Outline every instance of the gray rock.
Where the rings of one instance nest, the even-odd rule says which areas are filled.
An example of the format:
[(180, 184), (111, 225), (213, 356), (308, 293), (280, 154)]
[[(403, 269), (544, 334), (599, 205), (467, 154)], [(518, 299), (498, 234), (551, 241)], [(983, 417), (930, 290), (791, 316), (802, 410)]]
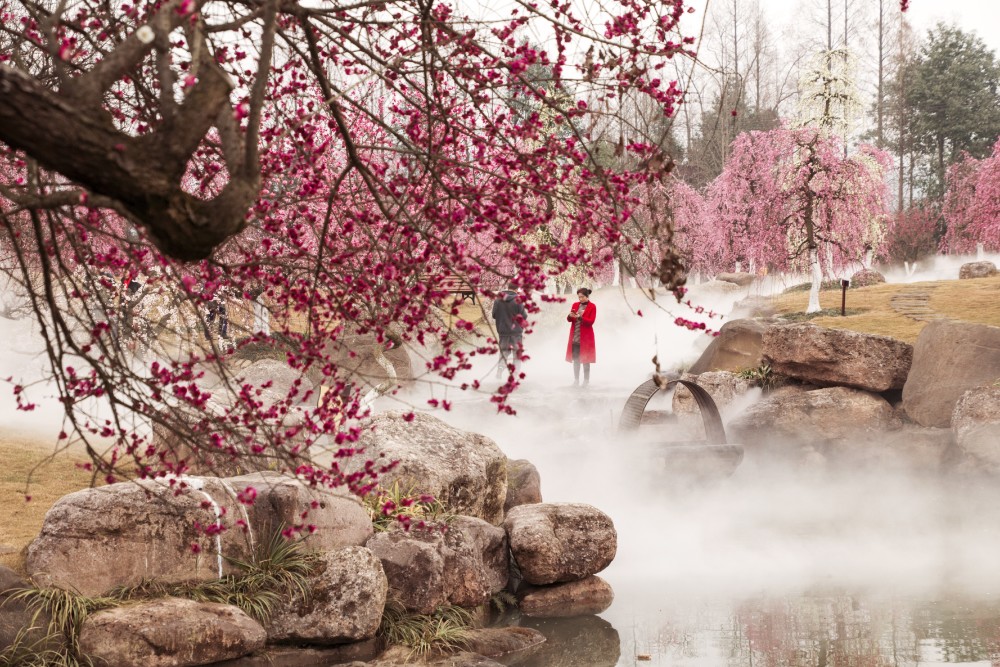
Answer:
[(84, 622), (79, 637), (81, 651), (90, 657), (97, 667), (184, 667), (208, 664), (249, 654), (263, 647), (266, 635), (263, 627), (235, 606), (212, 603), (203, 603), (177, 598), (166, 598), (92, 613)]
[[(385, 488), (397, 482), (403, 491), (432, 495), (451, 512), (481, 518), (497, 526), (502, 520), (507, 490), (506, 457), (493, 441), (482, 435), (457, 429), (430, 415), (417, 412), (409, 423), (401, 412), (388, 412), (379, 415), (364, 424), (356, 446), (365, 448), (365, 455), (379, 466), (398, 461), (394, 469), (380, 475), (379, 482)], [(353, 471), (361, 469), (365, 463), (357, 456), (345, 464), (346, 469)]]
[(512, 508), (520, 505), (538, 503), (542, 502), (542, 496), (540, 486), (540, 476), (536, 467), (527, 460), (520, 459), (518, 460), (508, 460), (507, 467), (508, 486), (504, 509), (505, 514)]
[(740, 319), (727, 322), (719, 329), (719, 335), (715, 337), (696, 362), (687, 371), (695, 376), (710, 371), (723, 370), (735, 372), (748, 368), (756, 368), (761, 365), (761, 354), (762, 340), (766, 325), (757, 320), (749, 319)]
[(960, 397), (970, 389), (994, 383), (1000, 376), (1000, 327), (945, 321), (936, 321), (928, 324), (920, 333), (914, 347), (913, 364), (902, 393), (903, 408), (910, 419), (923, 426), (949, 427), (955, 407)]
[(960, 268), (959, 279), (971, 279), (989, 277), (997, 275), (997, 267), (992, 261), (980, 261), (963, 264)]
[(537, 587), (529, 585), (518, 590), (518, 607), (522, 613), (529, 616), (547, 618), (583, 616), (602, 613), (611, 605), (614, 599), (613, 589), (606, 581), (596, 576), (590, 576), (582, 580)]
[[(301, 482), (269, 473), (236, 478), (186, 478), (184, 484), (193, 485), (187, 492), (176, 496), (167, 482), (148, 480), (117, 484), (75, 492), (58, 500), (45, 516), (40, 535), (29, 546), (26, 569), (38, 585), (69, 587), (87, 595), (97, 595), (117, 586), (132, 585), (148, 579), (170, 582), (214, 579), (235, 570), (229, 559), (249, 560), (257, 543), (286, 526), (313, 525), (319, 529), (306, 538), (306, 544), (317, 551), (365, 542), (373, 531), (368, 513), (356, 498), (342, 491), (314, 491)], [(217, 523), (223, 510), (227, 529), (216, 535), (206, 535), (197, 528)], [(239, 502), (236, 495), (251, 485), (257, 492), (256, 502), (249, 507)], [(235, 524), (242, 520), (246, 529)]]
[(330, 647), (308, 647), (269, 645), (254, 654), (213, 664), (212, 667), (367, 667), (367, 661), (375, 658), (379, 651), (378, 642), (373, 639)]
[(787, 448), (789, 444), (823, 445), (839, 441), (859, 440), (870, 441), (901, 427), (900, 419), (889, 403), (879, 395), (845, 387), (838, 387), (810, 390), (787, 387), (767, 395), (729, 423), (727, 427), (732, 441), (754, 446)]
[(853, 274), (850, 279), (850, 288), (858, 288), (870, 286), (886, 282), (884, 275), (877, 271), (872, 269), (861, 269)]
[(727, 273), (720, 273), (715, 276), (716, 280), (728, 282), (743, 287), (752, 284), (756, 277), (754, 274), (745, 272), (731, 272)]
[(380, 561), (370, 550), (364, 547), (347, 547), (339, 550), (323, 553), (319, 571), (310, 578), (307, 599), (297, 598), (279, 607), (267, 624), (268, 641), (276, 643), (293, 641), (314, 644), (336, 644), (360, 641), (374, 637), (380, 624), (388, 588), (387, 580)]
[(769, 327), (763, 337), (762, 352), (764, 363), (769, 364), (774, 372), (821, 386), (841, 385), (874, 392), (903, 388), (912, 363), (913, 349), (909, 344), (889, 337), (867, 334), (846, 330), (825, 328), (810, 324), (791, 324)]
[[(754, 384), (751, 380), (743, 378), (730, 371), (709, 371), (696, 376), (686, 373), (681, 379), (695, 382), (707, 391), (721, 413), (753, 388)], [(703, 416), (690, 390), (679, 384), (675, 388), (672, 400), (673, 413), (679, 418), (686, 428), (693, 429), (692, 433), (693, 437), (704, 437)]]
[(976, 388), (965, 392), (956, 404), (952, 419), (952, 426), (960, 452), (971, 459), (965, 466), (993, 473), (1000, 471), (1000, 385), (995, 384), (990, 386)]
[(841, 440), (831, 444), (826, 453), (833, 462), (851, 470), (867, 469), (882, 470), (897, 470), (901, 472), (938, 475), (948, 466), (950, 451), (954, 444), (954, 437), (950, 429), (931, 428), (905, 423), (902, 428), (869, 439)]
[(612, 562), (617, 552), (617, 534), (610, 517), (590, 505), (563, 503), (544, 503), (531, 505), (523, 505), (512, 509), (504, 523), (510, 542), (512, 556), (516, 562), (523, 580), (531, 584), (540, 585), (579, 580), (599, 572)]
[(234, 495), (250, 487), (257, 492), (256, 500), (245, 515), (255, 532), (256, 539), (271, 534), (272, 530), (290, 526), (304, 528), (301, 532), (304, 546), (313, 551), (330, 551), (349, 546), (363, 546), (374, 532), (369, 512), (357, 496), (342, 488), (328, 489), (316, 489), (295, 478), (271, 472), (262, 472), (222, 479), (229, 494)]
[(509, 569), (506, 534), (503, 530), (478, 518), (461, 516), (454, 518), (444, 530), (392, 530), (377, 534), (369, 540), (368, 546), (381, 561), (389, 583), (390, 595), (410, 611), (428, 613), (445, 604), (473, 607), (486, 603), (492, 595), (506, 587)]

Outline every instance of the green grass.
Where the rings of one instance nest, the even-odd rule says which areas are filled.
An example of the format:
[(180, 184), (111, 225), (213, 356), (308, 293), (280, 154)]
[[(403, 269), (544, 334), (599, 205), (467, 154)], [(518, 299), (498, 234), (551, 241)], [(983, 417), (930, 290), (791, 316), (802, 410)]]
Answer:
[(378, 636), (386, 645), (398, 645), (410, 648), (413, 655), (425, 655), (433, 651), (444, 652), (466, 649), (468, 639), (468, 632), (473, 624), (473, 613), (461, 607), (450, 605), (440, 607), (430, 614), (419, 614), (408, 612), (397, 601), (389, 600), (386, 604), (378, 632)]
[(100, 598), (85, 596), (73, 591), (56, 588), (31, 587), (18, 590), (10, 595), (10, 600), (25, 603), (34, 613), (29, 625), (36, 629), (44, 617), (51, 618), (42, 639), (34, 639), (28, 628), (19, 634), (20, 640), (0, 654), (0, 667), (19, 665), (59, 665), (69, 667), (90, 665), (89, 659), (79, 651), (78, 637), (84, 621), (93, 612), (142, 601), (166, 597), (180, 597), (202, 602), (215, 602), (236, 606), (264, 625), (278, 608), (294, 599), (309, 600), (309, 578), (315, 571), (319, 561), (319, 555), (304, 550), (301, 541), (288, 541), (278, 530), (263, 543), (250, 561), (229, 560), (242, 571), (236, 574), (210, 581), (167, 584), (155, 581), (145, 581), (133, 586), (116, 588)]

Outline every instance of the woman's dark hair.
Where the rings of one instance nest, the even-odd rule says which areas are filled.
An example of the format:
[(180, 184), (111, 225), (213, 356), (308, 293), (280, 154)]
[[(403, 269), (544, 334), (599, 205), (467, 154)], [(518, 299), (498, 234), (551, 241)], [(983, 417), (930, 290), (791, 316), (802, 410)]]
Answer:
[(578, 294), (583, 294), (589, 298), (592, 292), (593, 291), (589, 289), (584, 287), (580, 287), (576, 292)]

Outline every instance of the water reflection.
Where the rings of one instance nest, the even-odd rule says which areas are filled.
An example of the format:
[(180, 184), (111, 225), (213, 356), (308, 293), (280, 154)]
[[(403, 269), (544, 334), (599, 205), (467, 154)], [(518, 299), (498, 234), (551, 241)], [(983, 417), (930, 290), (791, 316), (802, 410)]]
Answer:
[(547, 637), (547, 642), (529, 654), (510, 656), (504, 663), (513, 667), (614, 667), (621, 664), (621, 642), (618, 631), (607, 621), (597, 616), (583, 616), (572, 618), (554, 618), (538, 619), (522, 616), (519, 620), (520, 625), (536, 629)]
[(927, 601), (826, 594), (779, 598), (763, 597), (733, 603), (684, 600), (663, 609), (658, 615), (624, 621), (617, 629), (604, 619), (592, 616), (567, 619), (520, 619), (520, 624), (536, 628), (548, 637), (548, 643), (532, 655), (511, 657), (505, 663), (514, 667), (590, 667), (637, 666), (718, 667), (901, 667), (935, 665), (1000, 665), (1000, 603), (991, 600)]

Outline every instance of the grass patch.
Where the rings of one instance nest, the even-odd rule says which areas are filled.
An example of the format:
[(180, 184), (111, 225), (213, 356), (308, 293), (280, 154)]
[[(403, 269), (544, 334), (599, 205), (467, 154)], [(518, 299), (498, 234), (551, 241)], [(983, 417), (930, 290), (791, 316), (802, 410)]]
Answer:
[[(849, 288), (847, 292), (848, 316), (840, 317), (841, 289), (825, 290), (820, 292), (820, 304), (827, 307), (826, 311), (811, 317), (807, 320), (821, 326), (889, 336), (913, 344), (927, 322), (916, 320), (892, 308), (892, 298), (905, 290), (909, 293), (923, 292), (928, 295), (927, 304), (932, 311), (954, 320), (1000, 327), (1000, 276), (980, 279), (932, 281), (906, 284), (880, 284), (862, 288)], [(787, 291), (770, 299), (770, 303), (780, 315), (794, 319), (802, 317), (808, 304), (808, 293)]]
[(377, 636), (387, 645), (401, 645), (411, 649), (411, 654), (425, 655), (433, 651), (446, 652), (461, 650), (467, 646), (469, 629), (474, 625), (473, 613), (461, 607), (450, 605), (440, 607), (430, 614), (419, 614), (408, 612), (398, 601), (390, 600), (386, 604)]
[(277, 530), (268, 540), (260, 545), (258, 551), (250, 561), (227, 558), (229, 562), (240, 569), (239, 573), (211, 581), (174, 584), (165, 584), (154, 581), (145, 581), (135, 586), (116, 588), (107, 595), (119, 602), (169, 597), (179, 597), (201, 602), (214, 602), (236, 606), (264, 625), (280, 604), (285, 604), (291, 599), (308, 600), (310, 595), (309, 578), (315, 571), (319, 561), (319, 554), (305, 551), (300, 541), (289, 541)]
[[(52, 457), (51, 451), (42, 448), (37, 437), (16, 435), (7, 433), (0, 440), (0, 501), (3, 511), (0, 515), (0, 564), (24, 573), (23, 549), (39, 534), (45, 514), (58, 499), (69, 493), (90, 487), (91, 474), (77, 465), (85, 459), (71, 453), (62, 453)], [(31, 501), (24, 500), (26, 493), (31, 495)]]
[(242, 572), (212, 581), (171, 584), (146, 580), (138, 585), (114, 589), (105, 596), (93, 597), (58, 588), (29, 587), (11, 593), (9, 600), (24, 602), (33, 612), (31, 627), (39, 627), (42, 618), (50, 618), (44, 639), (32, 641), (30, 630), (22, 630), (13, 646), (0, 653), (0, 667), (19, 665), (57, 665), (71, 667), (90, 665), (91, 661), (80, 651), (78, 637), (87, 616), (94, 612), (131, 603), (165, 597), (179, 597), (201, 602), (213, 602), (236, 606), (264, 625), (279, 606), (295, 599), (308, 601), (310, 592), (308, 581), (319, 564), (319, 555), (305, 550), (300, 541), (287, 541), (279, 531), (275, 531), (268, 541), (262, 543), (250, 561), (229, 560)]

